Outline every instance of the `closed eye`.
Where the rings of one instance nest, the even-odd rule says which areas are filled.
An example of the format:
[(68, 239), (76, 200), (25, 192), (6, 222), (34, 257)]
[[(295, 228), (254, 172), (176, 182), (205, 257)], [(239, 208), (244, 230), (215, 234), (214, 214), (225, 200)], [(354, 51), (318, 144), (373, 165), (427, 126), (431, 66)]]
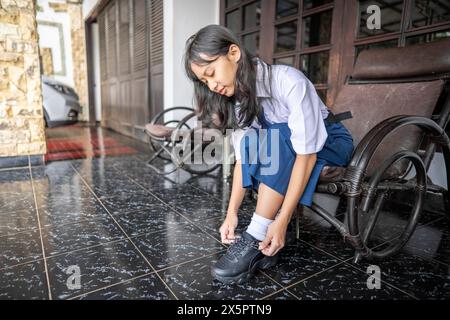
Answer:
[[(206, 74), (206, 70), (204, 73), (204, 75), (209, 78), (210, 78), (214, 76), (214, 72), (213, 70), (210, 74)], [(200, 80), (206, 85), (208, 85), (208, 81), (205, 79), (204, 80)]]
[(211, 68), (207, 68), (204, 72), (204, 75), (207, 77), (213, 77), (214, 75), (215, 70)]

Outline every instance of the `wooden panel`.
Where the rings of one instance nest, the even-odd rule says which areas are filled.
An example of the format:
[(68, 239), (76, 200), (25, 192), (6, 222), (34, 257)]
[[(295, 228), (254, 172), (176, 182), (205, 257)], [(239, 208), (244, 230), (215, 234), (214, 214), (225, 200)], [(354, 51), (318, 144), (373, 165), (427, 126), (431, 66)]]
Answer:
[(130, 81), (123, 81), (120, 85), (120, 109), (119, 114), (122, 125), (127, 126), (131, 126), (131, 114), (130, 110), (131, 108)]
[(144, 70), (147, 66), (147, 45), (146, 28), (146, 8), (144, 0), (135, 0), (134, 3), (134, 71)]
[(130, 111), (131, 115), (132, 135), (139, 139), (143, 139), (142, 133), (144, 125), (149, 122), (149, 104), (148, 100), (149, 80), (148, 68), (149, 64), (149, 36), (150, 28), (147, 24), (149, 23), (147, 15), (148, 15), (148, 1), (138, 0), (133, 0), (133, 32), (133, 70), (131, 92), (131, 107)]
[(150, 31), (150, 49), (149, 47), (150, 55), (149, 85), (150, 97), (149, 95), (150, 102), (149, 119), (150, 119), (159, 112), (163, 110), (163, 2), (160, 0), (152, 0), (148, 2), (148, 8)]
[(100, 44), (106, 67), (102, 69), (103, 125), (123, 134), (144, 140), (143, 129), (145, 124), (149, 122), (150, 116), (163, 109), (163, 2), (159, 0), (112, 0), (106, 8), (99, 15), (99, 22), (104, 14), (104, 36)]
[(130, 22), (129, 1), (127, 0), (123, 0), (118, 3), (120, 3), (119, 10), (120, 8), (119, 15), (120, 19), (119, 20), (119, 47), (120, 67), (119, 72), (120, 70), (120, 75), (128, 74), (130, 71), (130, 27), (129, 20)]
[(103, 13), (99, 16), (98, 22), (99, 26), (99, 30), (100, 62), (100, 68), (101, 80), (106, 80), (107, 76), (107, 71), (106, 67), (107, 67), (106, 46), (105, 21), (105, 17)]
[(144, 79), (136, 80), (133, 82), (132, 93), (132, 119), (134, 126), (142, 127), (148, 122), (147, 118), (148, 116), (148, 112), (147, 108), (142, 107), (145, 106), (147, 101), (147, 81), (144, 77)]
[(117, 120), (117, 86), (115, 83), (111, 83), (109, 86), (109, 106), (110, 112), (109, 116), (110, 120), (115, 121)]
[(102, 112), (102, 119), (101, 121), (102, 125), (108, 127), (108, 124), (107, 124), (109, 117), (109, 109), (110, 111), (109, 105), (109, 101), (108, 88), (107, 84), (102, 84), (101, 88), (101, 92)]
[(341, 32), (344, 22), (345, 10), (344, 1), (335, 1), (335, 6), (333, 14), (332, 23), (332, 30), (331, 41), (332, 47), (330, 51), (329, 73), (328, 77), (328, 81), (329, 87), (326, 102), (327, 106), (332, 107), (336, 98), (338, 91), (343, 83), (339, 83), (339, 69), (342, 64), (342, 55), (340, 54), (342, 50), (343, 41), (342, 40), (343, 37)]
[(107, 42), (106, 46), (108, 51), (107, 62), (108, 60), (108, 78), (115, 77), (117, 74), (117, 62), (116, 41), (117, 37), (116, 26), (116, 6), (114, 2), (107, 10)]
[(150, 106), (151, 104), (150, 113), (150, 118), (151, 118), (164, 109), (163, 102), (163, 84), (164, 80), (163, 75), (163, 64), (159, 64), (155, 66), (152, 66), (151, 70), (150, 95)]
[(163, 1), (159, 0), (152, 0), (149, 2), (151, 7), (149, 11), (150, 15), (150, 22), (151, 56), (151, 65), (161, 64), (163, 61)]

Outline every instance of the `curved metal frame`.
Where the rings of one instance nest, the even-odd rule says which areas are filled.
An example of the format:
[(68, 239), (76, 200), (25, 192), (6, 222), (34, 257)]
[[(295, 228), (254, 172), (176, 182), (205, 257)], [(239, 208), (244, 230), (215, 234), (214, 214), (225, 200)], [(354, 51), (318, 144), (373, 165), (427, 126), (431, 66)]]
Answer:
[[(362, 198), (360, 205), (360, 211), (365, 212), (369, 211), (370, 204), (376, 196), (375, 205), (375, 211), (372, 215), (371, 219), (365, 228), (363, 236), (363, 244), (366, 246), (365, 251), (367, 256), (378, 258), (382, 258), (398, 251), (405, 245), (414, 231), (419, 219), (423, 207), (427, 186), (427, 177), (425, 167), (420, 157), (415, 153), (408, 151), (400, 151), (384, 162), (379, 169), (371, 178), (368, 184), (369, 193)], [(415, 203), (412, 210), (412, 214), (404, 231), (395, 244), (387, 248), (377, 251), (367, 248), (367, 243), (378, 219), (387, 190), (382, 190), (377, 196), (378, 187), (383, 175), (392, 164), (405, 158), (411, 160), (416, 170), (416, 184), (407, 186), (415, 189), (416, 193)]]
[[(187, 171), (194, 174), (205, 174), (213, 171), (218, 168), (221, 164), (220, 163), (212, 166), (213, 167), (203, 170), (193, 169), (190, 165), (185, 163), (183, 160), (195, 153), (198, 148), (203, 147), (203, 144), (202, 144), (193, 147), (195, 148), (186, 155), (183, 154), (183, 159), (180, 161), (177, 160), (177, 165)], [(181, 130), (181, 127), (197, 114), (192, 113), (187, 115), (180, 121), (172, 135), (172, 145), (175, 145), (176, 142), (178, 142), (179, 131)], [(186, 138), (183, 144), (182, 150), (185, 150), (185, 146), (188, 141)], [(191, 129), (190, 128), (191, 132), (195, 129)]]
[[(164, 175), (169, 174), (177, 170), (179, 168), (175, 166), (175, 169), (168, 172), (164, 172), (158, 169), (151, 164), (158, 157), (168, 161), (172, 160), (170, 145), (172, 141), (165, 138), (158, 137), (153, 135), (144, 128), (144, 132), (148, 135), (149, 139), (149, 145), (152, 152), (156, 152), (152, 156), (147, 162), (147, 166), (151, 167), (153, 169), (159, 174)], [(195, 113), (195, 110), (192, 108), (184, 106), (176, 106), (161, 111), (154, 116), (150, 122), (150, 124), (157, 124), (166, 113), (176, 110), (184, 110), (192, 112), (190, 113)], [(162, 124), (165, 125), (171, 123), (175, 123), (180, 122), (176, 120), (172, 120)], [(158, 141), (162, 144), (158, 144), (159, 148), (155, 146), (153, 141)], [(165, 157), (164, 152), (170, 155)]]
[[(180, 120), (172, 120), (165, 123), (163, 125), (170, 123), (177, 123), (169, 141), (165, 138), (156, 137), (146, 130), (144, 130), (149, 137), (149, 143), (152, 149), (155, 153), (147, 163), (147, 165), (155, 170), (158, 174), (165, 175), (172, 173), (181, 168), (193, 174), (201, 174), (208, 173), (216, 169), (220, 166), (220, 163), (215, 165), (210, 168), (203, 170), (197, 170), (192, 168), (181, 159), (176, 158), (172, 151), (174, 146), (178, 143), (180, 143), (176, 137), (178, 137), (181, 130), (185, 127), (189, 130), (194, 130), (186, 123), (196, 115), (195, 110), (189, 107), (181, 106), (176, 106), (164, 110), (155, 115), (149, 124), (156, 124), (163, 117), (165, 113), (176, 110), (185, 110), (192, 111)], [(163, 172), (152, 165), (151, 164), (158, 156), (166, 160), (170, 160), (175, 165), (174, 169), (167, 172)], [(153, 140), (162, 142), (159, 149), (153, 144)], [(163, 156), (163, 151), (169, 155), (168, 157)], [(189, 156), (197, 149), (195, 149), (187, 155)], [(182, 157), (186, 159), (186, 156)], [(172, 147), (169, 148), (170, 144)]]
[[(150, 124), (157, 124), (159, 120), (163, 117), (165, 113), (170, 112), (176, 110), (184, 110), (189, 111), (192, 113), (196, 112), (193, 108), (182, 106), (176, 106), (163, 110), (154, 116), (150, 122)], [(145, 129), (143, 130), (154, 140), (161, 141), (165, 141), (165, 139), (153, 135)], [(174, 122), (179, 122), (176, 120), (171, 120), (169, 121), (162, 124), (164, 125)]]
[[(382, 258), (396, 253), (405, 245), (415, 229), (423, 206), (424, 198), (427, 188), (427, 177), (426, 172), (432, 158), (429, 153), (434, 153), (437, 144), (442, 147), (446, 167), (448, 184), (450, 187), (450, 140), (444, 129), (450, 115), (446, 112), (442, 114), (438, 123), (428, 118), (419, 116), (395, 116), (382, 121), (368, 132), (355, 149), (353, 156), (346, 170), (343, 180), (339, 182), (327, 183), (318, 186), (318, 191), (323, 192), (344, 195), (347, 199), (346, 225), (315, 203), (310, 208), (322, 217), (338, 230), (355, 249), (355, 257), (353, 261), (357, 262), (362, 258)], [(390, 189), (407, 190), (412, 188), (416, 190), (417, 196), (413, 209), (407, 225), (401, 236), (397, 238), (394, 245), (379, 251), (374, 251), (367, 247), (367, 243), (374, 226), (383, 203), (385, 192)], [(401, 128), (410, 125), (418, 126), (430, 140), (432, 147), (428, 146), (424, 158), (411, 151), (401, 151), (384, 161), (377, 173), (370, 179), (368, 184), (364, 184), (365, 173), (370, 161), (380, 144), (391, 134)], [(410, 159), (416, 170), (416, 184), (397, 184), (388, 182), (383, 185), (381, 179), (383, 174), (388, 167), (402, 159)], [(375, 212), (365, 229), (365, 233), (361, 235), (358, 222), (358, 210), (367, 210), (376, 195)], [(362, 194), (364, 196), (358, 206), (358, 200)], [(450, 103), (450, 99), (447, 99), (446, 107)], [(367, 190), (367, 194), (362, 193)]]

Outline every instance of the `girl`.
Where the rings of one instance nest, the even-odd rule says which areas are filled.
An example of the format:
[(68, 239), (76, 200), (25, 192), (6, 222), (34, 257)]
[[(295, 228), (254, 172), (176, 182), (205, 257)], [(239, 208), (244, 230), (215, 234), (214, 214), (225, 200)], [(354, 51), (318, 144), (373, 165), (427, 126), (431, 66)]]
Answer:
[[(353, 151), (353, 141), (349, 133), (341, 123), (332, 123), (326, 119), (330, 112), (318, 96), (312, 83), (298, 70), (292, 67), (279, 65), (270, 65), (250, 55), (230, 29), (217, 25), (210, 25), (201, 29), (187, 40), (184, 60), (187, 75), (193, 82), (199, 117), (207, 125), (224, 129), (233, 128), (232, 139), (236, 157), (231, 194), (226, 217), (220, 229), (222, 243), (231, 244), (226, 254), (212, 268), (213, 277), (223, 282), (244, 282), (252, 276), (257, 268), (268, 268), (276, 263), (278, 251), (284, 246), (287, 227), (296, 206), (300, 204), (309, 206), (323, 165), (344, 166), (349, 162)], [(238, 223), (237, 213), (244, 197), (246, 188), (252, 188), (258, 191), (257, 205), (250, 224), (240, 238), (235, 239), (234, 231)]]

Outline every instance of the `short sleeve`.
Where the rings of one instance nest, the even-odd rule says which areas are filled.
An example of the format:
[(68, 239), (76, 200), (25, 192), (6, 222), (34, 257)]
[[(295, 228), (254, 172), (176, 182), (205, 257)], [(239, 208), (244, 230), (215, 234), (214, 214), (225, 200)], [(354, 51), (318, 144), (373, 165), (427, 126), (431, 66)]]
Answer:
[(236, 129), (232, 131), (231, 138), (234, 150), (235, 156), (236, 161), (241, 159), (240, 148), (240, 143), (242, 139), (246, 132), (246, 130), (242, 129)]
[(291, 141), (294, 149), (297, 154), (310, 154), (319, 152), (323, 147), (327, 138), (327, 134), (321, 110), (324, 106), (317, 93), (312, 83), (300, 71), (290, 67), (286, 72), (278, 75), (280, 87), (279, 88), (283, 102), (289, 108), (288, 125), (291, 130)]

